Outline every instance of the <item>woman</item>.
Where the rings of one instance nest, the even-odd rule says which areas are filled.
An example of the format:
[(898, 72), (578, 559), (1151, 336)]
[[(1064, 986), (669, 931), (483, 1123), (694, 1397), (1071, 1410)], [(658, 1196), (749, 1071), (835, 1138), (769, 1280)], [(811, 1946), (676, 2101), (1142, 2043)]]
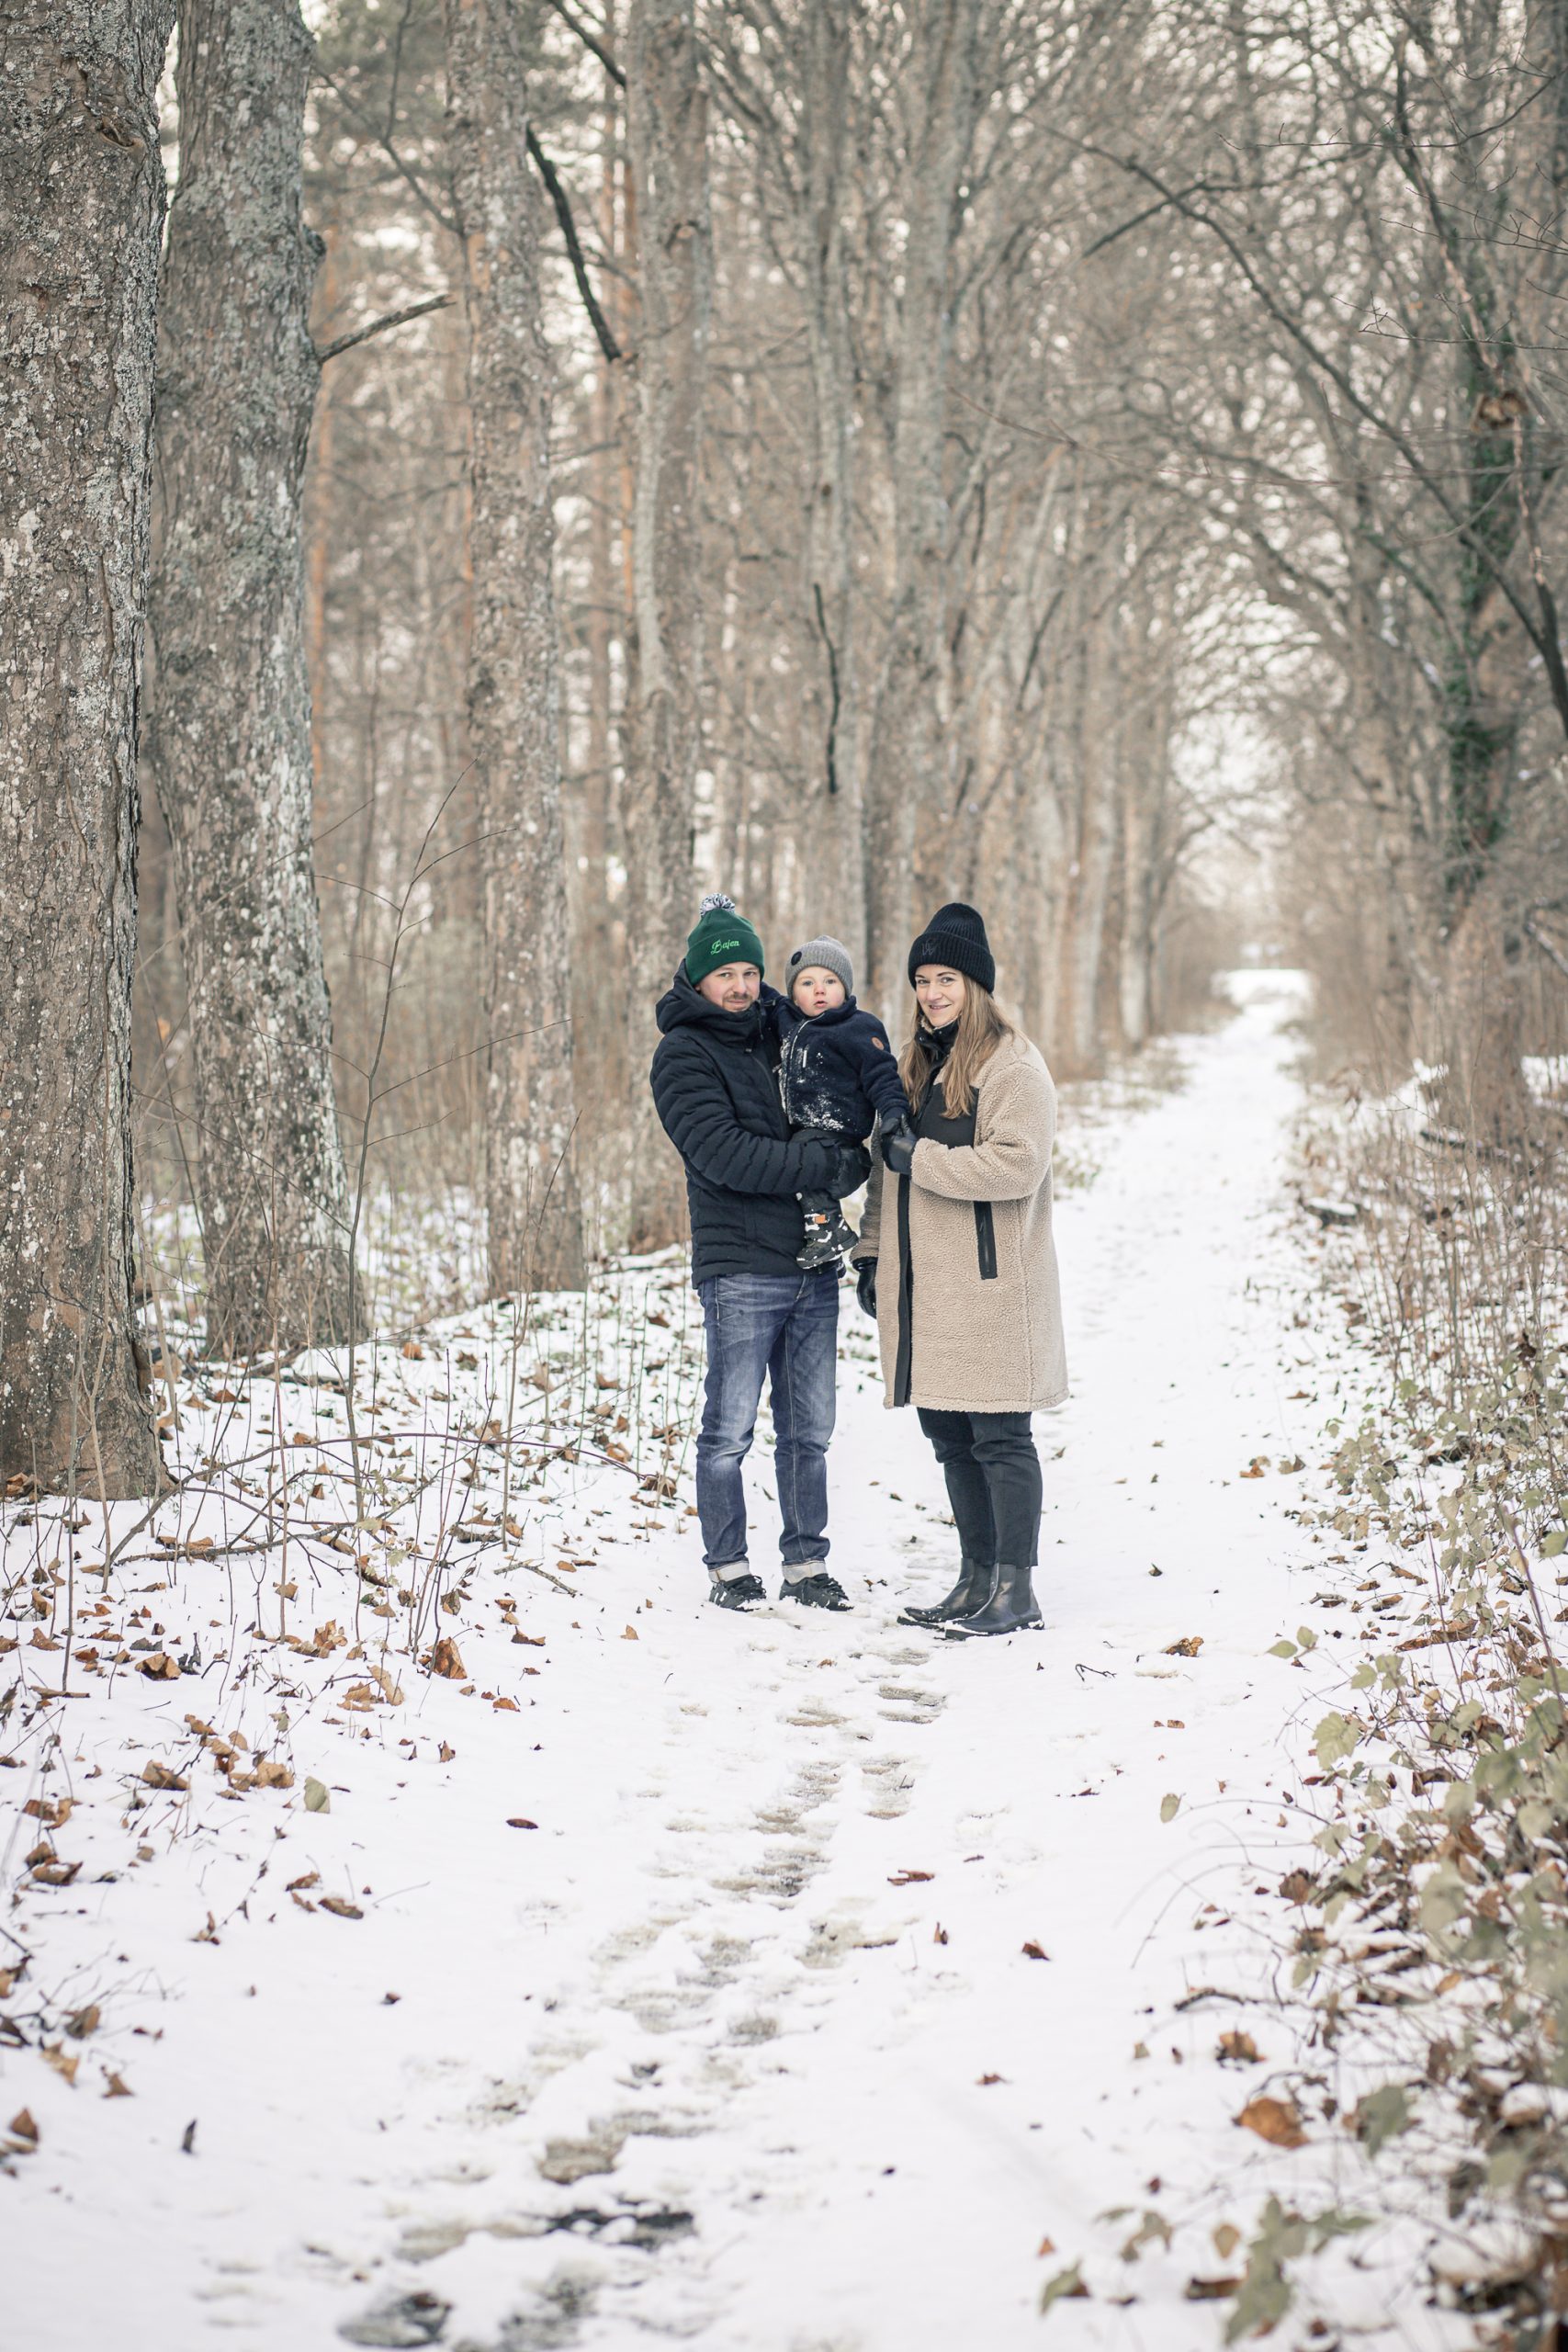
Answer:
[[(1003, 1016), (994, 999), (995, 965), (979, 913), (960, 902), (942, 906), (909, 950), (908, 972), (916, 1001), (913, 1032), (898, 1064), (914, 1122), (884, 1140), (855, 1250), (861, 1304), (877, 1318), (888, 1407), (913, 1403), (943, 1470), (963, 1553), (956, 1586), (936, 1607), (908, 1610), (905, 1620), (967, 1634), (998, 1634), (1042, 1623), (1032, 1584), (1037, 1555), (1043, 1483), (1029, 1416), (1063, 1401), (1067, 1385), (1052, 1221), (1051, 1162), (1056, 1095), (1043, 1057)], [(879, 1281), (879, 1255), (891, 1261)]]

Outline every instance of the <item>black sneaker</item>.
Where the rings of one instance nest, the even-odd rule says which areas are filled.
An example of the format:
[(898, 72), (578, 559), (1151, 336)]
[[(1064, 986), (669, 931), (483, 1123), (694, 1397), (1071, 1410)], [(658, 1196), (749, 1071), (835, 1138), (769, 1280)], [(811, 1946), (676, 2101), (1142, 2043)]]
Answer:
[(850, 1610), (852, 1605), (838, 1581), (827, 1572), (818, 1572), (798, 1580), (784, 1579), (779, 1598), (793, 1600), (806, 1606), (822, 1608), (837, 1611)]
[(766, 1600), (765, 1588), (758, 1576), (749, 1572), (739, 1577), (728, 1578), (712, 1578), (710, 1585), (709, 1600), (714, 1605), (731, 1610), (743, 1609), (750, 1603)]

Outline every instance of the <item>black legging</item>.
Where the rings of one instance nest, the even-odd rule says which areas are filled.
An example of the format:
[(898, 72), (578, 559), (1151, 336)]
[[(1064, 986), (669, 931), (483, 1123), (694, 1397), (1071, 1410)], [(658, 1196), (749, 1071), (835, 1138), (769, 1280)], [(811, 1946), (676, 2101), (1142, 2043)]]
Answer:
[(1043, 1496), (1042, 1474), (1028, 1412), (992, 1413), (953, 1411), (918, 1408), (918, 1417), (942, 1468), (964, 1558), (985, 1566), (1035, 1566)]

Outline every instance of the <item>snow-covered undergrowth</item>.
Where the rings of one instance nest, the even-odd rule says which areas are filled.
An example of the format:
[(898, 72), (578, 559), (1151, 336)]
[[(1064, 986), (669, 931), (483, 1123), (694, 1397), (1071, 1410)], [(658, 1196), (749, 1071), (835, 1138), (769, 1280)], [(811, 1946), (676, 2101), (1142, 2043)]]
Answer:
[[(1325, 1420), (1355, 1421), (1375, 1364), (1315, 1292), (1306, 1224), (1287, 1187), (1293, 983), (1252, 974), (1229, 1026), (1179, 1049), (1183, 1077), (1093, 1130), (1094, 1179), (1058, 1204), (1076, 1396), (1038, 1428), (1047, 1471), (1043, 1636), (964, 1645), (898, 1624), (901, 1600), (943, 1590), (953, 1565), (945, 1497), (912, 1416), (883, 1412), (870, 1330), (844, 1295), (831, 1531), (852, 1614), (710, 1609), (689, 1497), (701, 1328), (680, 1263), (627, 1265), (574, 1297), (448, 1312), (378, 1346), (263, 1367), (202, 1363), (165, 1311), (173, 1495), (154, 1510), (14, 1498), (6, 1505), (0, 1780), (9, 1834), (0, 2036), (0, 2193), (12, 2227), (7, 2314), (28, 2352), (168, 2352), (220, 2335), (272, 2352), (341, 2340), (482, 2352), (626, 2346), (662, 2335), (741, 2352), (887, 2352), (1138, 2343), (1192, 2352), (1285, 2306), (1305, 2346), (1350, 2325), (1370, 2341), (1458, 2346), (1464, 2323), (1429, 2306), (1427, 2206), (1377, 2197), (1409, 2133), (1376, 2157), (1348, 2120), (1383, 2078), (1346, 2043), (1289, 1942), (1341, 1932), (1298, 1907), (1338, 1801), (1313, 1736), (1354, 1677), (1335, 1644), (1388, 1647), (1358, 1589), (1372, 1575), (1321, 1461)], [(753, 1561), (769, 1575), (776, 1506), (765, 1422), (750, 1465)]]
[(1568, 1397), (1568, 1300), (1563, 1286), (1568, 1213), (1556, 1136), (1549, 1130), (1529, 1150), (1463, 1152), (1424, 1136), (1405, 1106), (1368, 1105), (1350, 1122), (1320, 1124), (1312, 1154), (1362, 1206), (1358, 1225), (1325, 1236), (1325, 1298), (1359, 1335), (1371, 1374), (1362, 1398), (1331, 1425), (1339, 1501), (1305, 1521), (1363, 1557), (1384, 1645), (1355, 1670), (1343, 1701), (1316, 1729), (1324, 1860), (1297, 1889), (1309, 1918), (1297, 1975), (1369, 2082), (1351, 2118), (1390, 2199), (1423, 2214), (1438, 2292), (1476, 2317), (1483, 2340), (1507, 2347), (1549, 2344), (1568, 2302), (1568, 1733), (1556, 1627), (1562, 1621), (1568, 1486), (1562, 1440)]

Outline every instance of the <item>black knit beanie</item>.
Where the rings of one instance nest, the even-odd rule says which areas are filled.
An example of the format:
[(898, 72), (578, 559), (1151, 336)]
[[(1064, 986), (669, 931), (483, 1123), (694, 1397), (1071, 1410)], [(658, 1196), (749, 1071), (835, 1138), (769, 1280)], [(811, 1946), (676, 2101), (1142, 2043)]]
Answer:
[(961, 902), (951, 902), (940, 908), (910, 947), (908, 969), (911, 988), (919, 966), (938, 963), (964, 974), (989, 991), (995, 988), (996, 964), (987, 941), (983, 919), (976, 910)]

